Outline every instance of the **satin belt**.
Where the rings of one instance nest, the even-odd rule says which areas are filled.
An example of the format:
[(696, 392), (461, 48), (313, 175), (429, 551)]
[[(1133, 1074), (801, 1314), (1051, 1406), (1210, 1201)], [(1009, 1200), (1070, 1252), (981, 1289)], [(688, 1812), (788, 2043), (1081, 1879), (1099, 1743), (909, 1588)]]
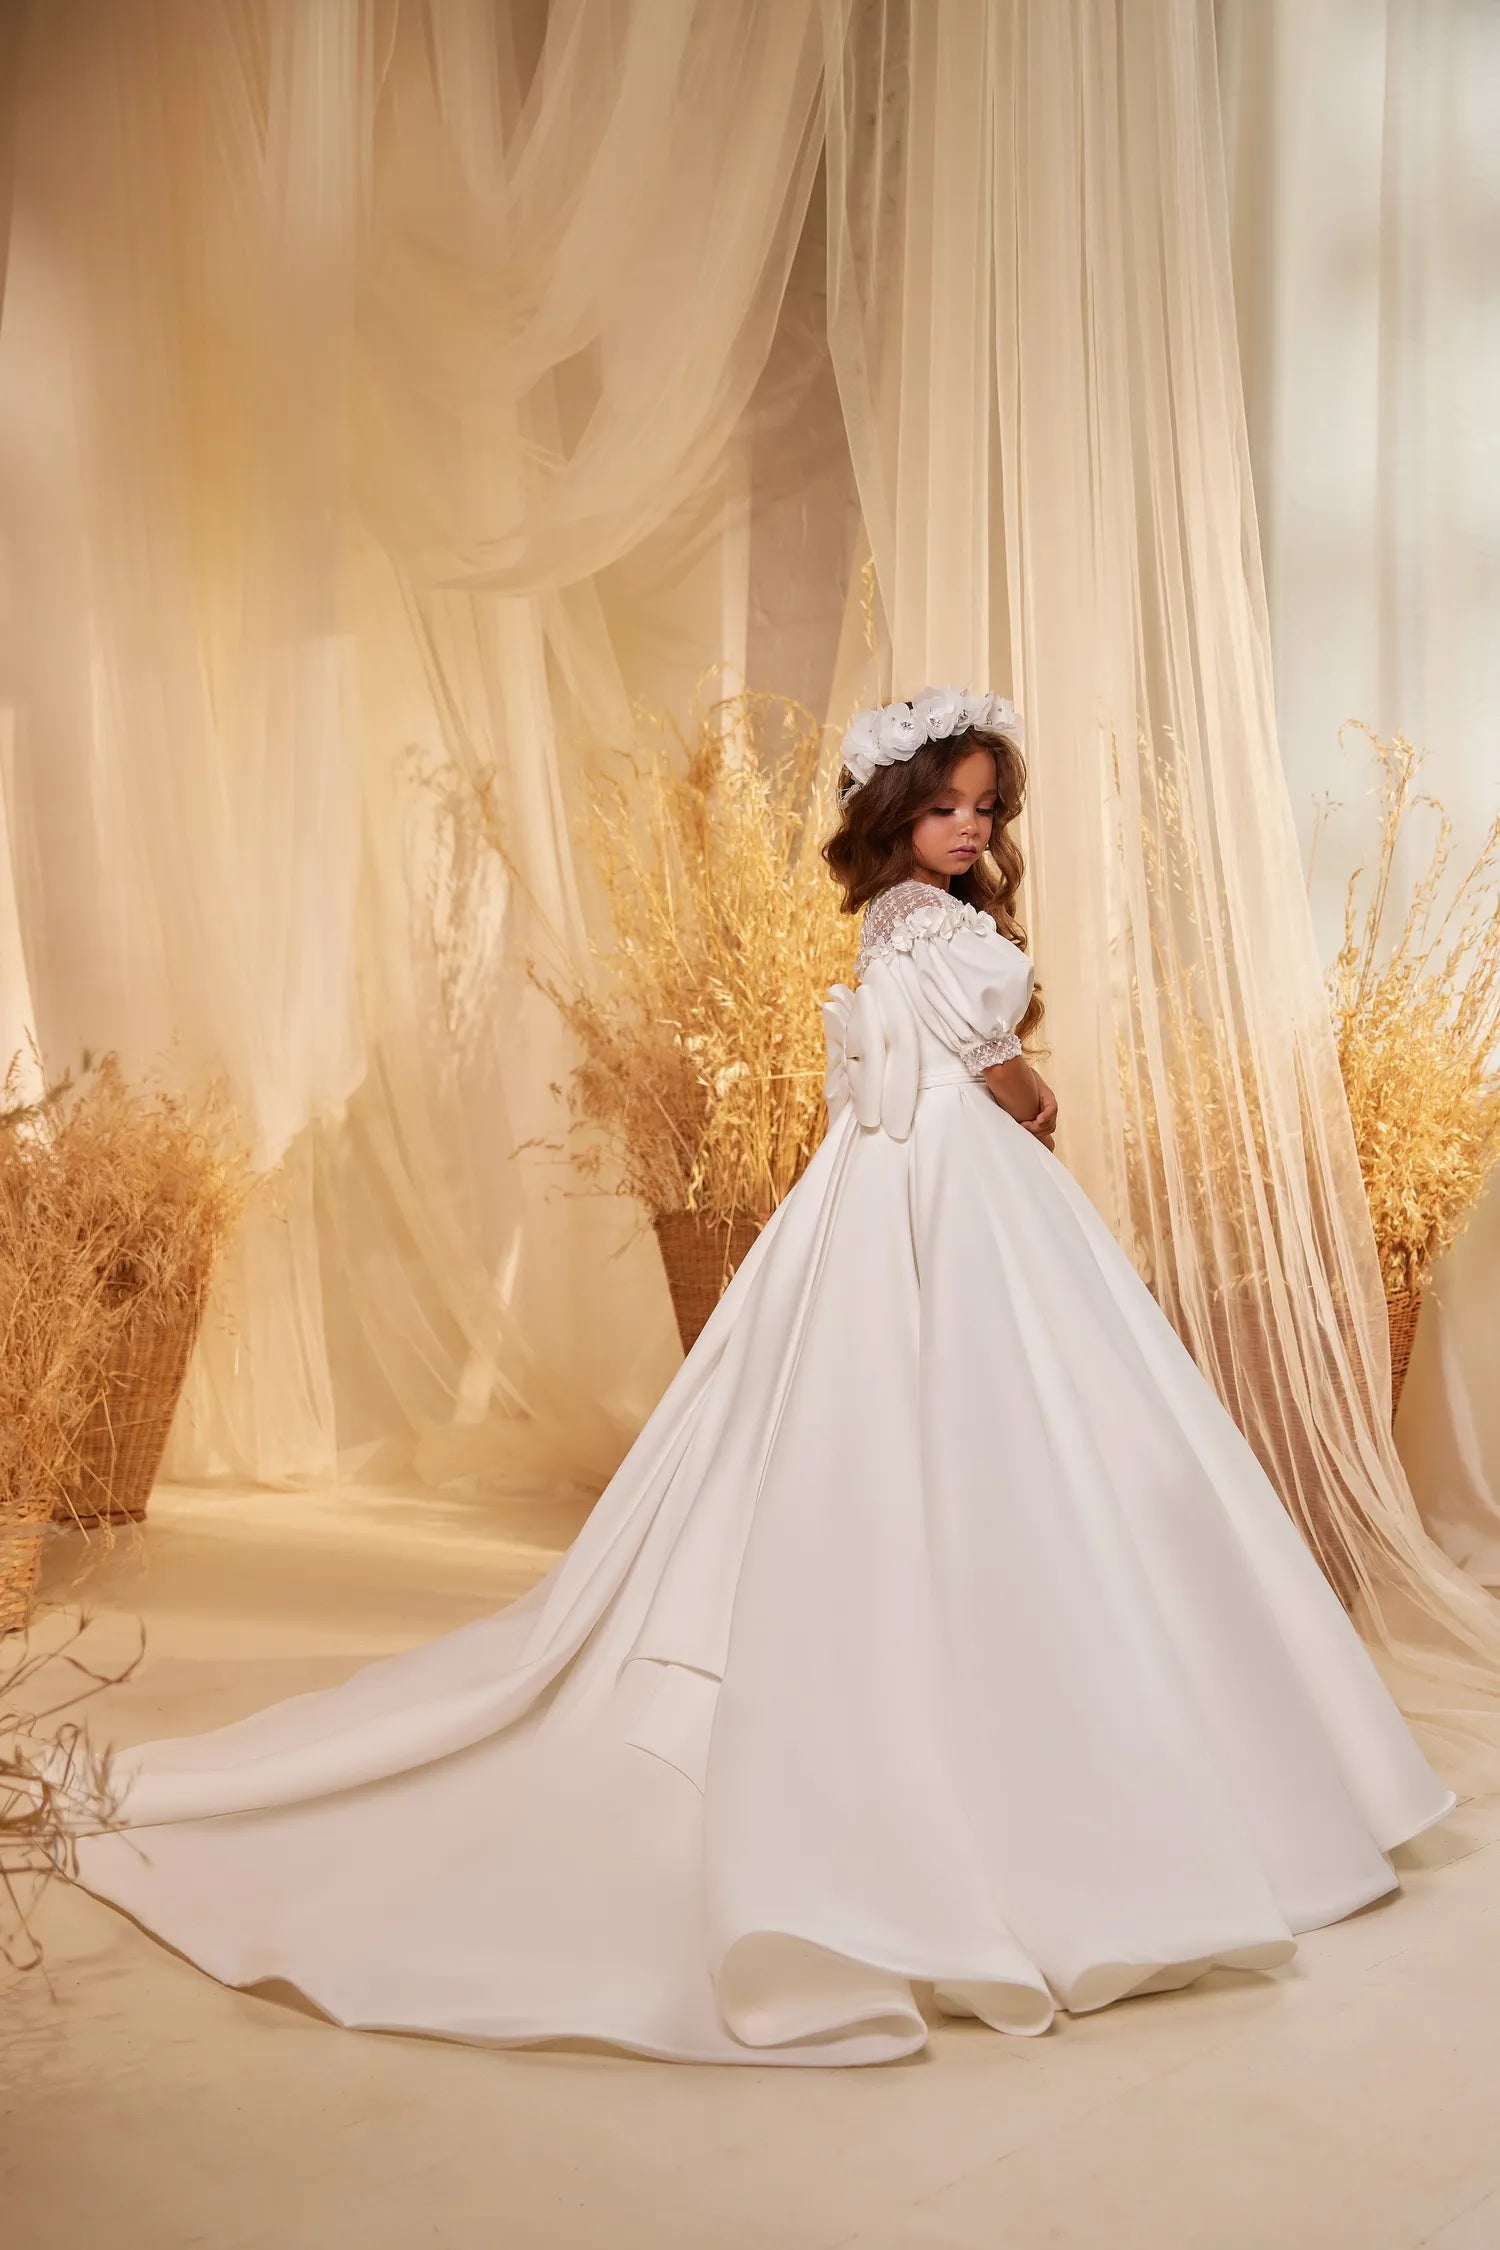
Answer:
[(952, 1064), (936, 1066), (922, 1072), (918, 1080), (919, 1090), (948, 1085), (969, 1085), (982, 1084), (982, 1080), (977, 1078), (956, 1058)]

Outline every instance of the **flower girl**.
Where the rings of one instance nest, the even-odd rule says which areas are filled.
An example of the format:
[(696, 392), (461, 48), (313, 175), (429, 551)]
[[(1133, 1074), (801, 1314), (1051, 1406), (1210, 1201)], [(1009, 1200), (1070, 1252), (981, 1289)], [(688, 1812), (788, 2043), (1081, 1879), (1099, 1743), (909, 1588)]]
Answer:
[(1016, 713), (998, 698), (938, 690), (860, 717), (846, 741), (840, 824), (825, 853), (850, 909), (865, 908), (857, 986), (827, 1000), (829, 1131), (801, 1182), (774, 1214), (573, 1547), (533, 1591), (507, 1611), (211, 1734), (123, 1753), (124, 1830), (80, 1842), (81, 1878), (226, 1983), (288, 1980), (337, 2021), (509, 2043), (582, 2036), (665, 2058), (854, 2065), (910, 2055), (944, 2012), (1018, 2034), (1222, 1967), (1274, 1971), (1297, 1938), (1394, 1888), (1388, 1851), (1451, 1807), (1249, 1449), (1100, 1219), (1050, 1149), (1054, 1104), (1020, 1047), (1040, 1011), (1014, 910), (1022, 771)]

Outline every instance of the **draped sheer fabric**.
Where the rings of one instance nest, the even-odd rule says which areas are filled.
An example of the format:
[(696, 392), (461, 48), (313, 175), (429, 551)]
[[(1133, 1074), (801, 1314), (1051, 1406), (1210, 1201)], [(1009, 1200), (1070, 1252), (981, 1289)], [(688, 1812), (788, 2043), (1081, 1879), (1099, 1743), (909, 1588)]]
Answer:
[[(1455, 865), (1468, 864), (1495, 816), (1500, 699), (1500, 459), (1495, 404), (1500, 328), (1493, 246), (1500, 223), (1500, 149), (1492, 127), (1493, 90), (1500, 77), (1500, 11), (1393, 0), (1351, 10), (1332, 0), (1216, 0), (1241, 359), (1267, 581), (1282, 756), (1309, 867), (1312, 910), (1325, 955), (1337, 949), (1348, 873), (1369, 858), (1379, 832), (1366, 744), (1339, 740), (1350, 715), (1424, 746), (1422, 781), (1454, 823)], [(1470, 1573), (1500, 1587), (1500, 1397), (1490, 1379), (1500, 1302), (1500, 1195), (1493, 1191), (1433, 1278), (1402, 1403), (1398, 1439), (1425, 1522)], [(1399, 875), (1415, 880), (1428, 824)]]
[[(1495, 1678), (1494, 1610), (1427, 1546), (1389, 1441), (1382, 1315), (1279, 768), (1230, 293), (1210, 14), (1190, 0), (1116, 12), (1078, 0), (515, 0), (152, 0), (128, 10), (55, 0), (25, 12), (15, 79), (15, 182), (0, 359), (0, 468), (6, 495), (6, 813), (30, 1006), (54, 1065), (91, 1048), (227, 1080), (268, 1179), (194, 1372), (174, 1466), (291, 1481), (346, 1470), (602, 1482), (672, 1365), (670, 1316), (654, 1252), (625, 1208), (566, 1193), (556, 1087), (570, 1055), (527, 961), (582, 968), (591, 894), (576, 855), (591, 755), (629, 732), (632, 696), (667, 702), (753, 644), (771, 688), (776, 637), (751, 599), (756, 491), (785, 499), (776, 328), (821, 154), (828, 170), (828, 332), (895, 685), (950, 676), (1011, 691), (1029, 717), (1031, 914), (1071, 1160), (1407, 1681), (1407, 1706), (1457, 1738)], [(858, 573), (842, 618), (824, 601), (779, 612), (801, 679), (832, 680), (835, 724), (867, 685)]]
[(1279, 758), (1234, 321), (1212, 17), (1190, 0), (1119, 12), (1078, 0), (992, 0), (964, 9), (926, 9), (907, 0), (829, 0), (830, 331), (897, 683), (953, 677), (995, 682), (1026, 710), (1031, 745), (1028, 927), (1042, 968), (1065, 1154), (1142, 1268), (1450, 1763), (1493, 1759), (1500, 1611), (1427, 1541), (1392, 1443), (1383, 1306)]
[[(673, 1347), (665, 1289), (631, 1212), (566, 1194), (561, 1162), (526, 1144), (558, 1138), (566, 1046), (526, 962), (579, 965), (584, 914), (569, 825), (589, 752), (628, 735), (631, 691), (656, 688), (653, 597), (685, 636), (714, 598), (728, 450), (764, 361), (816, 165), (817, 25), (810, 5), (612, 0), (495, 8), (485, 0), (329, 0), (99, 9), (70, 1), (30, 13), (20, 63), (13, 247), (0, 360), (11, 537), (7, 673), (18, 733), (9, 808), (36, 1023), (56, 1066), (109, 1044), (138, 1066), (170, 1049), (183, 1076), (222, 1073), (274, 1186), (256, 1207), (195, 1370), (176, 1466), (292, 1480), (351, 1463), (444, 1476), (472, 1465), (598, 1483), (667, 1375)], [(663, 525), (684, 553), (664, 597), (629, 574)], [(512, 881), (480, 833), (486, 822), (525, 876)]]

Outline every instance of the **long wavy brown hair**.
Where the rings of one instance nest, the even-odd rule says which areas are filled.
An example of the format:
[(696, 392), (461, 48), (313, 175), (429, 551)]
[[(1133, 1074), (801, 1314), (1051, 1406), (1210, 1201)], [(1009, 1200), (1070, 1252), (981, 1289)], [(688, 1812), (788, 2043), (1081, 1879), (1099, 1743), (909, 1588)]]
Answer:
[[(1025, 802), (1026, 768), (1019, 748), (1007, 736), (987, 729), (971, 728), (950, 738), (923, 743), (910, 759), (880, 767), (843, 803), (840, 824), (821, 852), (843, 894), (842, 912), (856, 914), (876, 895), (916, 874), (912, 835), (916, 821), (932, 806), (958, 762), (978, 748), (991, 753), (997, 779), (997, 802), (989, 847), (966, 872), (951, 879), (950, 892), (992, 916), (1001, 934), (1025, 951), (1027, 938), (1016, 912), (1016, 900), (1025, 869), (1022, 854), (1011, 829)], [(1019, 1028), (1023, 1035), (1036, 1027), (1044, 1013), (1041, 995), (1036, 990)]]

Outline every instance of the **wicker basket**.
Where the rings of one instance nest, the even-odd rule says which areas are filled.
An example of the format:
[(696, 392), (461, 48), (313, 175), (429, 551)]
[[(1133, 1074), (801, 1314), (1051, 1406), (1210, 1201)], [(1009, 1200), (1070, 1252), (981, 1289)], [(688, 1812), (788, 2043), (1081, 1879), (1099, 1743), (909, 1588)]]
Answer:
[(1394, 1422), (1408, 1371), (1424, 1297), (1424, 1285), (1420, 1283), (1402, 1292), (1387, 1295), (1386, 1306), (1390, 1345), (1392, 1417)]
[(691, 1350), (728, 1282), (759, 1234), (759, 1222), (749, 1219), (715, 1223), (693, 1212), (675, 1212), (660, 1216), (654, 1221), (684, 1352)]
[(0, 1636), (27, 1627), (33, 1611), (43, 1549), (48, 1534), (50, 1508), (46, 1500), (30, 1504), (0, 1497)]
[(127, 1317), (106, 1357), (99, 1396), (80, 1443), (78, 1475), (56, 1511), (59, 1519), (90, 1523), (140, 1521), (145, 1515), (202, 1317), (204, 1294), (201, 1289), (178, 1305), (147, 1309)]

